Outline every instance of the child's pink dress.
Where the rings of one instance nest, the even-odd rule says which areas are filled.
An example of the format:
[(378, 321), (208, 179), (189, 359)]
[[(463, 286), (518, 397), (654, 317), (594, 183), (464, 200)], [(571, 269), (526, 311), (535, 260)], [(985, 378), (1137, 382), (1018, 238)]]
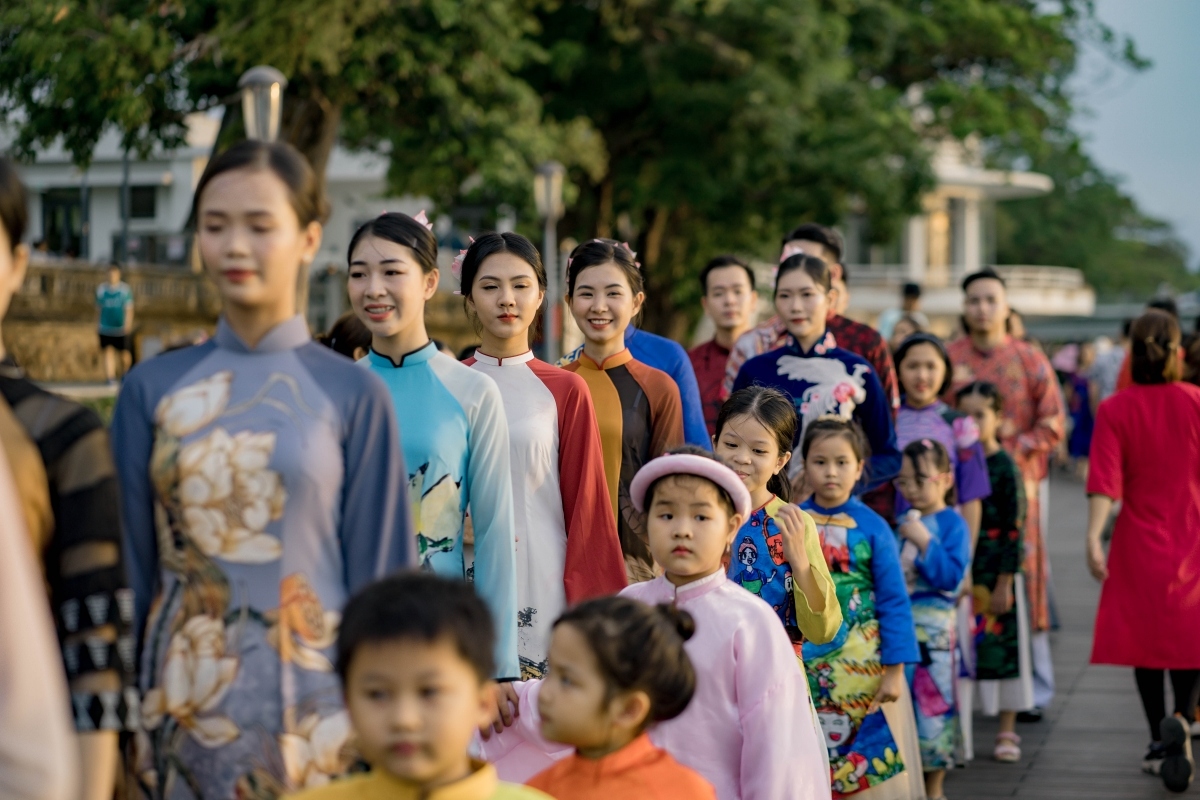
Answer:
[[(694, 617), (697, 631), (685, 646), (697, 672), (697, 690), (690, 704), (680, 717), (656, 725), (649, 731), (652, 742), (712, 783), (720, 800), (829, 800), (831, 794), (826, 749), (819, 737), (806, 679), (788, 637), (771, 607), (727, 578), (722, 570), (678, 589), (662, 577), (627, 587), (621, 594), (651, 604), (674, 602)], [(483, 756), (495, 764), (503, 781), (524, 781), (573, 749), (547, 743), (538, 735), (537, 701), (538, 685), (533, 681), (515, 686), (522, 698), (515, 726), (483, 744)]]

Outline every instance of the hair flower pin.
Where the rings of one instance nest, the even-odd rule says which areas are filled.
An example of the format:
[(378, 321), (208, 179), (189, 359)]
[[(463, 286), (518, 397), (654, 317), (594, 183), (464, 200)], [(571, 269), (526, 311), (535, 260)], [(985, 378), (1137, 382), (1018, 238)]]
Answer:
[(927, 438), (921, 440), (922, 446), (927, 449), (933, 449), (933, 444), (931, 440)]
[[(462, 271), (465, 258), (469, 250), (469, 248), (459, 250), (458, 254), (453, 260), (450, 267), (450, 271), (459, 284), (460, 288), (453, 293), (462, 295)], [(469, 237), (469, 245), (473, 245), (475, 241), (474, 237)]]
[(429, 221), (426, 214), (426, 210), (422, 209), (412, 218), (417, 222), (423, 225), (428, 230), (432, 232), (434, 227), (432, 222)]

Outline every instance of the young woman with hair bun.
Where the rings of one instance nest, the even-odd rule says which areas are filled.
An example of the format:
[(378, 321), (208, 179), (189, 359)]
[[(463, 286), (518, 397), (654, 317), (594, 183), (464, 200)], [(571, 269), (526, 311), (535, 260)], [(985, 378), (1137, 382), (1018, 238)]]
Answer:
[(516, 233), (482, 233), (459, 258), (461, 293), (482, 343), (463, 363), (493, 379), (499, 388), (509, 429), (509, 457), (513, 476), (514, 518), (517, 532), (518, 647), (522, 678), (539, 678), (545, 673), (551, 626), (566, 608), (586, 599), (616, 593), (626, 586), (622, 554), (604, 472), (603, 451), (588, 385), (579, 376), (536, 359), (530, 348), (530, 334), (545, 296), (546, 275), (538, 251), (528, 239)]
[(628, 580), (632, 583), (651, 579), (656, 574), (647, 539), (644, 515), (635, 509), (629, 497), (629, 482), (645, 462), (684, 442), (680, 392), (670, 376), (635, 359), (625, 344), (626, 329), (640, 311), (644, 299), (642, 274), (630, 249), (618, 243), (596, 239), (578, 245), (569, 257), (567, 295), (571, 311), (586, 339), (578, 357), (564, 367), (584, 379), (596, 409), (610, 501), (616, 517)]
[[(385, 386), (376, 376), (313, 341), (297, 305), (297, 289), (320, 244), (325, 208), (312, 168), (289, 144), (243, 141), (210, 161), (195, 191), (198, 252), (224, 304), (216, 333), (211, 341), (157, 356), (130, 371), (116, 406), (112, 438), (122, 497), (125, 551), (134, 599), (134, 630), (140, 637), (141, 728), (136, 739), (135, 776), (145, 794), (168, 798), (253, 796), (271, 798), (320, 782), (349, 769), (349, 725), (330, 658), (341, 609), (353, 591), (384, 574), (415, 565), (409, 507), (400, 491), (407, 477), (394, 413)], [(316, 740), (325, 744), (329, 759), (304, 756)]]
[[(361, 363), (385, 382), (396, 410), (408, 472), (406, 483), (413, 512), (419, 564), (447, 577), (469, 578), (491, 609), (497, 626), (497, 678), (515, 679), (520, 676), (517, 641), (518, 618), (514, 512), (508, 424), (500, 392), (494, 380), (439, 350), (425, 326), (425, 306), (438, 287), (437, 242), (423, 213), (414, 218), (402, 213), (385, 213), (359, 227), (349, 246), (348, 294), (353, 311), (372, 334), (371, 350)], [(464, 555), (463, 534), (468, 505), (474, 533), (474, 563), (468, 564)]]

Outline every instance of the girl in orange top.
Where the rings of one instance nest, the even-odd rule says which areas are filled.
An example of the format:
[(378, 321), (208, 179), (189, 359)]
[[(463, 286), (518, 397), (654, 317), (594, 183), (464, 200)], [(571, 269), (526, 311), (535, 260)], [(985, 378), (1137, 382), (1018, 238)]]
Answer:
[(532, 778), (527, 784), (561, 800), (615, 800), (652, 797), (661, 800), (716, 800), (715, 790), (706, 780), (652, 744), (645, 730), (652, 724), (677, 717), (687, 707), (695, 690), (696, 676), (683, 644), (695, 630), (691, 615), (666, 604), (652, 607), (631, 598), (615, 596), (585, 602), (566, 612), (555, 624), (550, 647), (549, 672), (538, 689), (537, 707), (544, 739), (574, 746), (576, 752)]
[(568, 299), (571, 311), (586, 340), (578, 358), (563, 367), (583, 377), (591, 393), (602, 443), (606, 477), (630, 584), (654, 578), (655, 572), (649, 549), (644, 516), (634, 508), (629, 495), (629, 483), (644, 463), (685, 442), (680, 391), (671, 376), (634, 359), (624, 341), (631, 320), (639, 314), (644, 298), (642, 273), (629, 246), (611, 240), (595, 239), (576, 246), (568, 261)]

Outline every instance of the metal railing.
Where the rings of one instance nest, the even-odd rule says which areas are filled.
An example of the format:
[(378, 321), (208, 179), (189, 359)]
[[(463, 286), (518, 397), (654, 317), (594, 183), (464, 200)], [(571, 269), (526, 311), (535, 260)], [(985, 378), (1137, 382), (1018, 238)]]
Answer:
[[(32, 263), (22, 285), (13, 299), (12, 310), (14, 315), (28, 318), (76, 320), (94, 315), (96, 290), (108, 277), (105, 266), (79, 262)], [(155, 267), (125, 268), (121, 279), (131, 287), (137, 315), (164, 318), (178, 317), (215, 319), (220, 307), (220, 301), (215, 289), (205, 276), (178, 269)]]
[[(1082, 271), (1071, 267), (1031, 265), (991, 265), (1004, 279), (1010, 289), (1045, 290), (1049, 289), (1076, 290), (1085, 288), (1086, 284)], [(848, 264), (847, 269), (851, 286), (857, 285), (872, 286), (898, 286), (912, 280), (909, 266), (904, 264)], [(945, 285), (954, 286), (966, 275), (965, 267), (956, 265), (936, 270), (947, 279)]]

